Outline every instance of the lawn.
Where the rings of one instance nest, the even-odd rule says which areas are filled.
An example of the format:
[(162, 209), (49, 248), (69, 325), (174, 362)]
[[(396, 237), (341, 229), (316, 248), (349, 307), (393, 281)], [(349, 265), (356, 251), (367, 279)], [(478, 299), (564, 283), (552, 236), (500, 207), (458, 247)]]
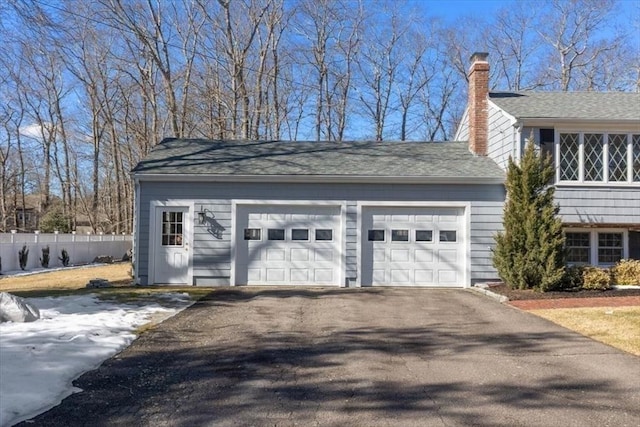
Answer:
[[(20, 276), (0, 276), (0, 292), (9, 292), (18, 296), (30, 298), (36, 297), (59, 296), (75, 294), (96, 293), (100, 299), (116, 299), (122, 302), (135, 302), (153, 294), (171, 292), (186, 292), (194, 299), (198, 299), (211, 292), (211, 288), (188, 286), (134, 286), (130, 272), (131, 268), (131, 263), (116, 263), (108, 265), (86, 266), (78, 268), (70, 268), (48, 272)], [(86, 285), (90, 279), (101, 278), (109, 280), (114, 287), (98, 289), (85, 289)]]
[(70, 268), (47, 272), (39, 272), (36, 274), (12, 276), (0, 276), (0, 291), (8, 292), (19, 291), (29, 291), (51, 289), (75, 289), (84, 288), (87, 283), (92, 279), (99, 278), (104, 278), (117, 285), (131, 285), (133, 280), (130, 273), (131, 269), (131, 263), (116, 263), (116, 264), (93, 266), (88, 266), (77, 268)]
[(640, 307), (636, 306), (630, 307), (600, 307), (557, 309), (534, 310), (530, 312), (593, 339), (612, 346), (640, 357)]

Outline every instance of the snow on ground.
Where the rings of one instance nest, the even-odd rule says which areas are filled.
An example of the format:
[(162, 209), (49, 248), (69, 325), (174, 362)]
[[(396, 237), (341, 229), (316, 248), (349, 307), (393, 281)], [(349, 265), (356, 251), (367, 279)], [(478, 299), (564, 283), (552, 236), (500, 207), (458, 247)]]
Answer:
[(148, 322), (152, 315), (160, 314), (169, 317), (192, 303), (188, 294), (184, 293), (156, 294), (163, 303), (167, 302), (171, 309), (156, 303), (137, 305), (100, 300), (93, 294), (26, 299), (40, 310), (41, 319), (30, 323), (0, 323), (0, 427), (8, 426), (33, 417), (57, 405), (66, 397), (81, 390), (72, 386), (72, 381), (85, 372), (97, 368), (101, 363), (124, 349), (135, 339), (134, 329)]

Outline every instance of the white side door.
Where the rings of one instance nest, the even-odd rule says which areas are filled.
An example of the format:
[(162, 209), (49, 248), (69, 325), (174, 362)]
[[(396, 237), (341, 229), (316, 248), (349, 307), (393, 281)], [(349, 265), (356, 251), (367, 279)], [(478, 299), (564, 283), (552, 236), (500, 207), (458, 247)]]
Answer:
[(155, 221), (153, 241), (153, 247), (151, 253), (154, 258), (154, 273), (152, 281), (155, 284), (188, 284), (190, 247), (189, 237), (189, 207), (178, 207), (156, 206), (155, 211)]

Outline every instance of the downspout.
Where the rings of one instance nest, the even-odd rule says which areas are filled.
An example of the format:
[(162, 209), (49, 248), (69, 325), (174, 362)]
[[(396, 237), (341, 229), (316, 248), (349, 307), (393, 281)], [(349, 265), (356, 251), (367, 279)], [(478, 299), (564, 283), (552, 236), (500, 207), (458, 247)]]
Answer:
[(521, 144), (523, 126), (522, 122), (516, 120), (513, 124), (513, 158), (516, 163), (520, 164), (522, 153), (522, 142)]

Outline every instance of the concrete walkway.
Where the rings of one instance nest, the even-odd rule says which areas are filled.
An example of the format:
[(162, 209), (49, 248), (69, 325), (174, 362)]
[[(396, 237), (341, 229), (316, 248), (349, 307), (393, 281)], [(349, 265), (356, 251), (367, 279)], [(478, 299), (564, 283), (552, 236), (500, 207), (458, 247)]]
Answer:
[(640, 426), (640, 358), (631, 356), (476, 293), (460, 290), (387, 289), (361, 290), (317, 289), (247, 289), (220, 290), (139, 338), (131, 347), (74, 383), (85, 391), (68, 397), (60, 406), (22, 425), (28, 426), (61, 425), (224, 426), (268, 425), (385, 426)]

